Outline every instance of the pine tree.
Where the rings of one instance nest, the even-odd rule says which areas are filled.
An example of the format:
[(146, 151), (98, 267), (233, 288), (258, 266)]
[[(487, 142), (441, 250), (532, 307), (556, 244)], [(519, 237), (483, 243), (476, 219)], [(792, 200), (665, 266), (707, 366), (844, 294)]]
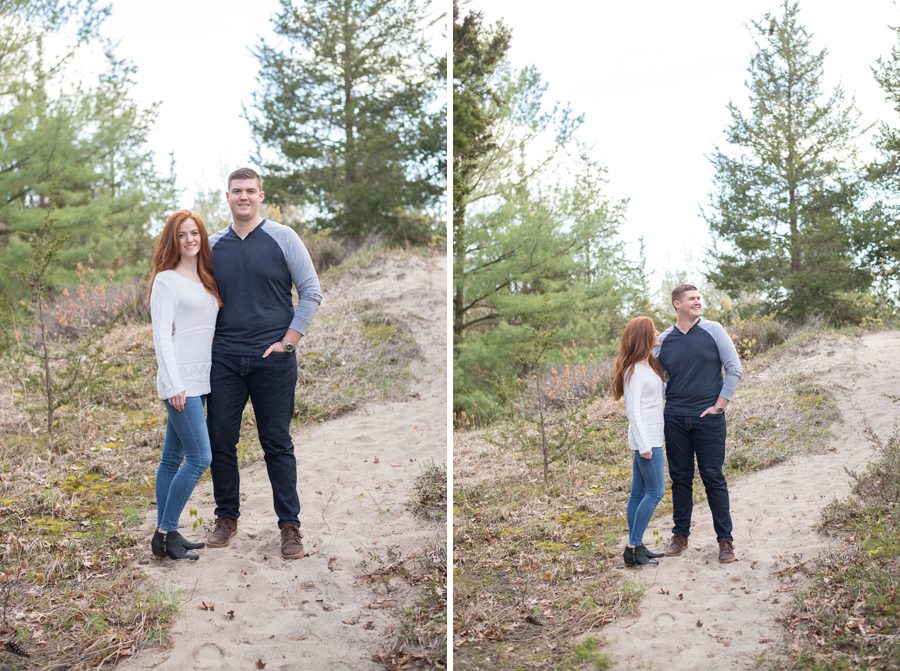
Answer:
[[(47, 281), (50, 288), (74, 279), (74, 267), (92, 257), (96, 269), (144, 271), (149, 254), (151, 225), (174, 205), (174, 176), (159, 176), (146, 144), (155, 110), (142, 110), (129, 98), (135, 68), (107, 53), (108, 65), (95, 86), (66, 83), (66, 59), (46, 65), (41, 44), (42, 36), (58, 28), (75, 11), (79, 35), (89, 26), (96, 26), (103, 14), (92, 14), (93, 3), (65, 3), (61, 9), (51, 2), (20, 5), (15, 2), (0, 6), (4, 20), (0, 26), (0, 36), (7, 49), (0, 56), (0, 264), (8, 271), (20, 270), (30, 257), (28, 237), (42, 226), (54, 193), (54, 234), (68, 240), (60, 251), (58, 268)], [(0, 289), (16, 297), (24, 290), (9, 271), (0, 275)]]
[[(896, 313), (900, 307), (900, 128), (887, 122), (882, 122), (875, 144), (880, 156), (868, 167), (868, 178), (873, 191), (874, 203), (865, 217), (858, 223), (854, 232), (854, 241), (861, 256), (875, 277), (875, 288), (884, 309)], [(900, 26), (892, 28), (898, 39), (888, 58), (879, 58), (874, 74), (895, 114), (894, 125), (900, 117)]]
[(758, 49), (749, 66), (749, 105), (746, 112), (730, 102), (731, 123), (726, 131), (729, 150), (716, 149), (712, 157), (716, 187), (704, 216), (717, 238), (711, 280), (720, 288), (736, 294), (743, 290), (761, 292), (780, 315), (798, 322), (816, 314), (839, 322), (852, 314), (852, 297), (868, 288), (872, 276), (857, 266), (852, 243), (852, 228), (862, 195), (853, 141), (860, 135), (859, 115), (852, 103), (846, 103), (842, 89), (837, 86), (826, 98), (821, 89), (826, 50), (813, 51), (811, 34), (798, 22), (799, 4), (785, 0), (781, 17), (768, 14), (753, 24)]
[(426, 39), (426, 9), (416, 0), (299, 0), (281, 0), (281, 10), (274, 20), (275, 32), (287, 41), (287, 48), (265, 43), (256, 49), (263, 89), (253, 94), (254, 112), (248, 118), (258, 146), (257, 162), (263, 167), (266, 192), (275, 205), (303, 205), (318, 228), (334, 228), (339, 235), (357, 240), (374, 235), (392, 242), (425, 242), (440, 226), (435, 215), (443, 191), (446, 160), (444, 110), (436, 109), (445, 59), (432, 59)]
[[(468, 203), (476, 188), (477, 176), (486, 156), (498, 147), (491, 130), (500, 110), (500, 105), (488, 105), (489, 101), (497, 99), (498, 94), (493, 88), (492, 75), (508, 51), (511, 35), (509, 29), (500, 22), (488, 27), (483, 24), (483, 14), (469, 11), (465, 16), (461, 16), (458, 0), (453, 1), (453, 198), (453, 247), (455, 276), (463, 273), (467, 266), (466, 252), (468, 245), (466, 221)], [(463, 334), (466, 299), (464, 282), (460, 276), (454, 283), (454, 332), (458, 338)]]

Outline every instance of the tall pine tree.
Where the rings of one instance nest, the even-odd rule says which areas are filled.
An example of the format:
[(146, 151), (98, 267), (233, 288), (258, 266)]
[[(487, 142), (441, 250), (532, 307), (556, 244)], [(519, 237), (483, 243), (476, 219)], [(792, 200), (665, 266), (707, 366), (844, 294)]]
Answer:
[(20, 269), (29, 257), (29, 237), (46, 221), (46, 208), (53, 206), (53, 234), (67, 241), (59, 256), (59, 267), (50, 278), (51, 285), (73, 280), (75, 265), (93, 258), (93, 268), (144, 271), (149, 252), (151, 226), (174, 205), (174, 176), (158, 174), (146, 143), (155, 112), (141, 109), (130, 99), (134, 67), (107, 53), (107, 67), (95, 85), (71, 84), (67, 82), (66, 58), (46, 64), (41, 42), (45, 37), (73, 20), (79, 40), (71, 49), (79, 49), (85, 39), (96, 37), (95, 29), (105, 14), (93, 8), (94, 2), (55, 3), (48, 1), (35, 3), (12, 2), (0, 4), (0, 40), (5, 48), (0, 55), (0, 264), (8, 271), (0, 274), (0, 289), (14, 296), (23, 290), (9, 271)]
[(892, 28), (897, 40), (888, 57), (879, 58), (874, 74), (895, 114), (894, 124), (882, 121), (875, 144), (880, 156), (869, 166), (868, 177), (874, 193), (874, 203), (867, 214), (856, 228), (854, 238), (860, 254), (875, 276), (875, 288), (885, 311), (896, 313), (900, 305), (900, 129), (896, 125), (900, 115), (900, 26)]
[(816, 315), (835, 321), (851, 318), (853, 297), (868, 288), (872, 276), (857, 265), (852, 243), (852, 226), (862, 198), (854, 142), (860, 133), (859, 114), (837, 86), (827, 97), (821, 91), (826, 50), (813, 51), (810, 33), (798, 22), (799, 4), (785, 0), (780, 17), (768, 14), (753, 24), (758, 49), (749, 66), (749, 104), (745, 111), (730, 102), (731, 122), (726, 131), (729, 149), (716, 148), (712, 157), (716, 188), (704, 216), (716, 238), (715, 266), (709, 277), (720, 288), (736, 293), (743, 291), (761, 292), (780, 315), (797, 322)]
[(392, 242), (425, 242), (440, 226), (438, 215), (446, 167), (445, 112), (438, 105), (445, 59), (433, 57), (425, 35), (427, 10), (416, 0), (298, 0), (281, 0), (281, 9), (274, 21), (275, 31), (288, 45), (263, 44), (255, 51), (261, 67), (262, 90), (254, 94), (254, 111), (248, 118), (258, 146), (258, 162), (264, 170), (266, 193), (276, 205), (304, 205), (315, 226), (334, 229), (340, 235), (357, 241), (373, 234)]
[(511, 36), (509, 29), (500, 22), (489, 26), (483, 23), (483, 15), (478, 12), (461, 13), (458, 0), (453, 2), (453, 195), (452, 214), (453, 218), (454, 294), (454, 333), (458, 338), (463, 336), (466, 305), (465, 283), (462, 277), (467, 268), (467, 250), (469, 243), (467, 232), (467, 207), (477, 184), (485, 157), (498, 147), (491, 130), (500, 112), (500, 105), (488, 105), (489, 100), (498, 99), (499, 93), (493, 89), (492, 76), (508, 50)]

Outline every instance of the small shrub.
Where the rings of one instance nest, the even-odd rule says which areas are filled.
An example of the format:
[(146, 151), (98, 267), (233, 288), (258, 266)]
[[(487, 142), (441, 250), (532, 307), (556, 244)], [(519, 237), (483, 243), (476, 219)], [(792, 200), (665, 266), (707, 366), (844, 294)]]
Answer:
[(789, 337), (789, 330), (786, 325), (778, 321), (771, 315), (748, 318), (735, 317), (726, 327), (742, 359), (749, 359), (784, 342)]
[(428, 467), (416, 478), (413, 497), (409, 505), (414, 513), (431, 520), (444, 520), (446, 516), (447, 490), (447, 467), (443, 464), (433, 464)]

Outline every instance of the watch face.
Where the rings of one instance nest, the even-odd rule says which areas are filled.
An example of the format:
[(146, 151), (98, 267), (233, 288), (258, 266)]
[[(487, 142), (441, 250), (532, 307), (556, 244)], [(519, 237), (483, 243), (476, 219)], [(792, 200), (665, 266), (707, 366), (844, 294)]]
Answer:
[(286, 352), (293, 352), (296, 348), (296, 346), (290, 343), (282, 343), (284, 348)]

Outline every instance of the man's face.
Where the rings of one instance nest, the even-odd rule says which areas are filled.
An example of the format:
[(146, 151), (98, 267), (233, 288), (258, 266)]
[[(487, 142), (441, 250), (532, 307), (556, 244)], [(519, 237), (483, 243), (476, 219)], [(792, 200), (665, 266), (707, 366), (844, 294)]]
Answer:
[(226, 196), (234, 221), (250, 221), (258, 217), (260, 206), (264, 198), (264, 192), (260, 190), (259, 185), (256, 179), (233, 179)]
[(702, 306), (701, 297), (699, 291), (694, 290), (690, 290), (681, 295), (679, 300), (673, 301), (677, 316), (694, 319), (700, 316)]

